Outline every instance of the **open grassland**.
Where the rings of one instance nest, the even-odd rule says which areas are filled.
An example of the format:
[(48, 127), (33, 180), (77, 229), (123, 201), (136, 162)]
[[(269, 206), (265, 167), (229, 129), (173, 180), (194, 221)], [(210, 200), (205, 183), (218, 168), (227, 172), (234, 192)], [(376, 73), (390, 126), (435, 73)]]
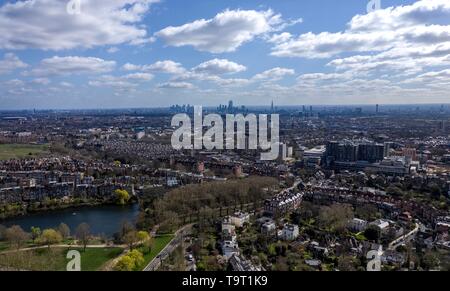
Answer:
[(94, 271), (99, 270), (109, 261), (117, 257), (123, 252), (123, 248), (88, 248), (84, 251), (78, 248), (55, 248), (57, 247), (49, 249), (47, 248), (15, 252), (0, 254), (0, 267), (5, 267), (9, 269), (21, 270), (44, 271), (65, 271), (69, 259), (65, 258), (69, 250), (78, 250), (81, 255), (81, 271)]
[(48, 145), (42, 145), (22, 144), (0, 144), (0, 160), (16, 159), (20, 159), (28, 157), (32, 157), (47, 153), (49, 148)]

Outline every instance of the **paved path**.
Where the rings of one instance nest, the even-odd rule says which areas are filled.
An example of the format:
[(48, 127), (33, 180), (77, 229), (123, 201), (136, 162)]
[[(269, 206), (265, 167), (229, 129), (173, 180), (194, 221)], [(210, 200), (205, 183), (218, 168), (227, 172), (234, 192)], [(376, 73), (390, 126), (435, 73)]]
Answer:
[(175, 233), (174, 237), (159, 253), (143, 270), (144, 271), (153, 271), (157, 270), (160, 266), (162, 261), (166, 259), (179, 245), (182, 241), (184, 236), (189, 233), (192, 228), (193, 224), (189, 224), (181, 228)]
[(414, 229), (410, 232), (396, 239), (389, 244), (388, 249), (389, 250), (393, 250), (407, 241), (411, 240), (418, 232), (420, 228), (420, 224), (418, 223), (416, 223), (416, 225)]

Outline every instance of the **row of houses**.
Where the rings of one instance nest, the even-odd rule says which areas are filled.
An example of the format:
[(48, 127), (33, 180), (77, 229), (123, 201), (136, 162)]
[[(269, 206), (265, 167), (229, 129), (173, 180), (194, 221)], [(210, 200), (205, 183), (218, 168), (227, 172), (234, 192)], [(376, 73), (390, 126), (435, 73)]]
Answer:
[(303, 199), (303, 193), (296, 192), (292, 190), (288, 191), (285, 191), (264, 202), (264, 211), (266, 215), (273, 217), (278, 217), (282, 216), (287, 213), (295, 210), (299, 208), (301, 203)]
[(233, 271), (265, 271), (261, 266), (256, 266), (250, 261), (246, 259), (240, 252), (239, 246), (237, 240), (236, 228), (243, 228), (246, 224), (250, 222), (250, 214), (243, 212), (237, 212), (232, 215), (225, 217), (222, 222), (222, 235), (221, 233), (222, 241), (222, 252), (223, 256), (230, 266)]
[(362, 205), (371, 204), (376, 206), (380, 209), (382, 209), (397, 215), (398, 216), (408, 212), (410, 216), (418, 217), (423, 222), (432, 224), (437, 217), (441, 216), (446, 212), (435, 208), (431, 205), (420, 203), (410, 200), (406, 200), (381, 193), (368, 191), (356, 191), (345, 188), (327, 187), (314, 187), (304, 192), (303, 198), (309, 201), (314, 201), (318, 203), (323, 202), (333, 202), (350, 204), (355, 205)]
[(98, 185), (86, 184), (80, 184), (76, 185), (72, 182), (66, 182), (62, 183), (53, 183), (45, 186), (41, 185), (33, 187), (17, 187), (0, 189), (0, 205), (15, 204), (24, 204), (36, 202), (41, 202), (47, 199), (57, 199), (61, 200), (74, 198), (89, 199), (94, 199), (103, 201), (107, 201), (114, 198), (114, 191), (117, 189), (127, 189), (130, 193), (134, 193), (134, 187), (120, 184), (102, 184)]

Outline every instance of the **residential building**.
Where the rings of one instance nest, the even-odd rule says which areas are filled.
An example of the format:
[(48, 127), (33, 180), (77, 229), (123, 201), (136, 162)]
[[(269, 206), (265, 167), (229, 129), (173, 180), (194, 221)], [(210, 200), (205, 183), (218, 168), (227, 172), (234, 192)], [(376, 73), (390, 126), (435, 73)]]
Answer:
[(282, 231), (282, 239), (289, 241), (296, 240), (299, 235), (299, 229), (298, 225), (290, 224), (285, 224)]

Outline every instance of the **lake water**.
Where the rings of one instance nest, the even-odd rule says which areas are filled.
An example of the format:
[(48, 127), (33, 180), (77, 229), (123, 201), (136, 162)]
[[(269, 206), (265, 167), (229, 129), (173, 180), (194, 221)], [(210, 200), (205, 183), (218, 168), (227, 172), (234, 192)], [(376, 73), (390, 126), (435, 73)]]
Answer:
[(4, 221), (0, 221), (0, 223), (8, 227), (14, 225), (20, 225), (25, 231), (29, 232), (32, 226), (41, 228), (41, 229), (57, 227), (61, 222), (67, 224), (71, 230), (71, 234), (73, 234), (77, 226), (82, 223), (87, 223), (90, 227), (91, 233), (96, 235), (103, 234), (111, 238), (114, 233), (118, 232), (123, 221), (128, 221), (135, 224), (139, 211), (139, 205), (137, 204), (126, 206), (105, 206), (91, 207), (75, 208), (38, 213), (25, 216), (8, 219)]

